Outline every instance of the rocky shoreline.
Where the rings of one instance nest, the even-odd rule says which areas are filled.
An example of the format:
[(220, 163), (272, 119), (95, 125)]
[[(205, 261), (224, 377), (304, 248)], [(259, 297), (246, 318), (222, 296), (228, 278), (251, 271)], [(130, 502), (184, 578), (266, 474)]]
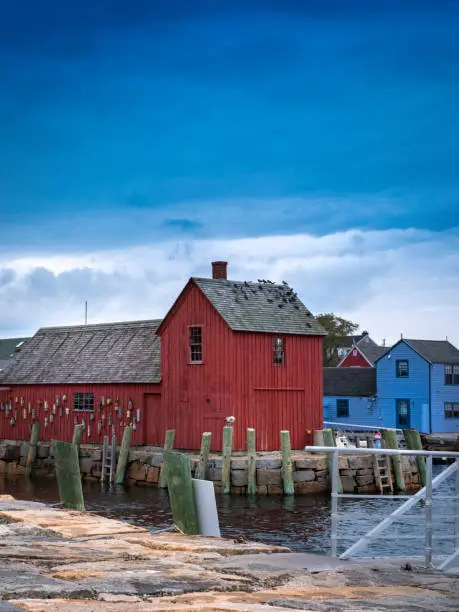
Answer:
[(287, 610), (321, 612), (336, 610), (367, 612), (398, 610), (406, 612), (452, 612), (459, 609), (459, 577), (426, 569), (409, 559), (369, 559), (345, 561), (323, 556), (292, 552), (287, 548), (231, 539), (181, 535), (176, 533), (151, 533), (145, 529), (90, 513), (65, 510), (34, 502), (24, 502), (0, 495), (0, 610), (38, 612), (199, 612), (283, 612)]

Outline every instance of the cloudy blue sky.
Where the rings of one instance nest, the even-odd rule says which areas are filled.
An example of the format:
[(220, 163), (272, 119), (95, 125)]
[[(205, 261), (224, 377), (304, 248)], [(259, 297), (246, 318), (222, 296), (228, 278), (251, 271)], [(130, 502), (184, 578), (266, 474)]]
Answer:
[(29, 333), (42, 325), (82, 322), (84, 300), (89, 299), (90, 321), (162, 316), (189, 274), (208, 274), (210, 258), (228, 258), (233, 278), (288, 280), (313, 311), (334, 311), (357, 320), (379, 340), (410, 336), (459, 340), (457, 327), (459, 296), (459, 2), (443, 0), (241, 0), (96, 0), (11, 0), (2, 4), (0, 39), (0, 336)]

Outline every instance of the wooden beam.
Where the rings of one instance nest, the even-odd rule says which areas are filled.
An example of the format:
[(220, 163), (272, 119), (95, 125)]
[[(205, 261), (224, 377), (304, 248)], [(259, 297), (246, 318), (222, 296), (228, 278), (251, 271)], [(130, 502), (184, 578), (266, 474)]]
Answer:
[(224, 494), (229, 494), (231, 485), (231, 457), (232, 453), (233, 431), (233, 426), (224, 426), (223, 429), (223, 441), (222, 464), (222, 482), (224, 489)]
[(198, 522), (194, 498), (189, 458), (181, 453), (176, 452), (166, 451), (164, 454), (164, 469), (168, 486), (168, 494), (174, 523), (179, 530), (185, 534), (190, 535), (199, 534)]
[(255, 495), (257, 483), (256, 482), (256, 442), (255, 429), (251, 428), (247, 428), (247, 443), (248, 465), (248, 476), (247, 495)]
[[(406, 444), (408, 449), (413, 450), (423, 450), (420, 433), (416, 430), (412, 429), (407, 429), (403, 431)], [(416, 457), (419, 475), (421, 487), (424, 487), (426, 484), (426, 462), (425, 457), (418, 456)]]
[[(175, 430), (167, 430), (165, 434), (164, 453), (172, 451), (174, 443), (175, 434)], [(164, 468), (164, 457), (163, 460), (163, 465), (161, 469), (159, 487), (162, 488), (167, 488), (167, 480), (166, 471)]]
[[(323, 433), (324, 445), (330, 447), (336, 447), (336, 442), (334, 433), (332, 429), (323, 429)], [(329, 478), (330, 487), (332, 482), (333, 464), (333, 457), (332, 453), (327, 453), (327, 462)], [(338, 493), (342, 494), (343, 489), (338, 467)]]
[(210, 451), (211, 437), (211, 432), (204, 432), (202, 435), (200, 454), (199, 461), (195, 476), (196, 479), (205, 480), (207, 471), (208, 456)]
[(293, 472), (293, 468), (291, 450), (290, 434), (288, 430), (282, 430), (280, 433), (281, 442), (282, 464), (282, 477), (284, 494), (289, 495), (294, 495)]
[(29, 479), (33, 472), (33, 464), (36, 458), (37, 450), (37, 445), (39, 440), (40, 426), (40, 422), (34, 422), (31, 427), (31, 432), (26, 463), (25, 477)]
[[(403, 472), (401, 456), (393, 455), (391, 457), (395, 478), (396, 486), (399, 491), (404, 492), (406, 491), (406, 487)], [(381, 429), (381, 435), (386, 444), (386, 448), (391, 449), (399, 449), (398, 445), (396, 433), (396, 429)]]
[(78, 510), (85, 510), (82, 488), (78, 454), (76, 446), (72, 443), (53, 440), (52, 445), (53, 454), (55, 461), (55, 466), (61, 503), (67, 508)]
[(115, 484), (123, 484), (125, 477), (126, 468), (128, 460), (129, 451), (132, 435), (132, 426), (128, 426), (124, 428), (123, 436), (118, 461), (116, 469)]

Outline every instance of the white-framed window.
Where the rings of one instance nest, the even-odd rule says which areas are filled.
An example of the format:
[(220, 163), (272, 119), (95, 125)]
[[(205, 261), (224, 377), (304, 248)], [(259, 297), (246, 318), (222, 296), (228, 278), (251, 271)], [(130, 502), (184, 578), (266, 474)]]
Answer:
[(445, 385), (459, 385), (459, 364), (447, 364), (444, 366), (445, 378)]
[(85, 411), (94, 412), (94, 393), (90, 392), (78, 392), (73, 394), (73, 407), (74, 411)]
[(202, 342), (202, 326), (191, 326), (189, 329), (189, 340), (190, 362), (195, 364), (202, 363), (203, 359)]
[(445, 418), (448, 419), (455, 418), (459, 419), (459, 402), (445, 402), (444, 405)]

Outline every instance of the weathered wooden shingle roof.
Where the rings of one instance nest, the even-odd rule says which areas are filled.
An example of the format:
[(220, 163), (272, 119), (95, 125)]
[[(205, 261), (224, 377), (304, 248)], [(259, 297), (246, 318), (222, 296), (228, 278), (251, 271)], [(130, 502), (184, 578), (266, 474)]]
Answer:
[(323, 369), (323, 396), (363, 397), (369, 397), (376, 395), (376, 370), (373, 368), (346, 368), (328, 367)]
[(373, 366), (376, 361), (388, 351), (388, 347), (379, 346), (373, 343), (363, 346), (359, 344), (358, 347), (359, 349), (364, 355)]
[(415, 339), (404, 339), (404, 342), (410, 346), (423, 357), (428, 361), (432, 363), (449, 364), (455, 364), (459, 363), (459, 350), (448, 341), (417, 340)]
[(161, 320), (141, 321), (62, 327), (42, 328), (30, 339), (0, 375), (0, 383), (5, 384), (52, 384), (75, 383), (127, 383), (134, 382), (155, 383), (160, 381), (160, 339), (155, 335)]
[(268, 282), (241, 282), (222, 279), (193, 278), (193, 280), (216, 309), (232, 330), (237, 331), (292, 334), (305, 335), (326, 335), (325, 331), (291, 288), (287, 284), (279, 285)]

